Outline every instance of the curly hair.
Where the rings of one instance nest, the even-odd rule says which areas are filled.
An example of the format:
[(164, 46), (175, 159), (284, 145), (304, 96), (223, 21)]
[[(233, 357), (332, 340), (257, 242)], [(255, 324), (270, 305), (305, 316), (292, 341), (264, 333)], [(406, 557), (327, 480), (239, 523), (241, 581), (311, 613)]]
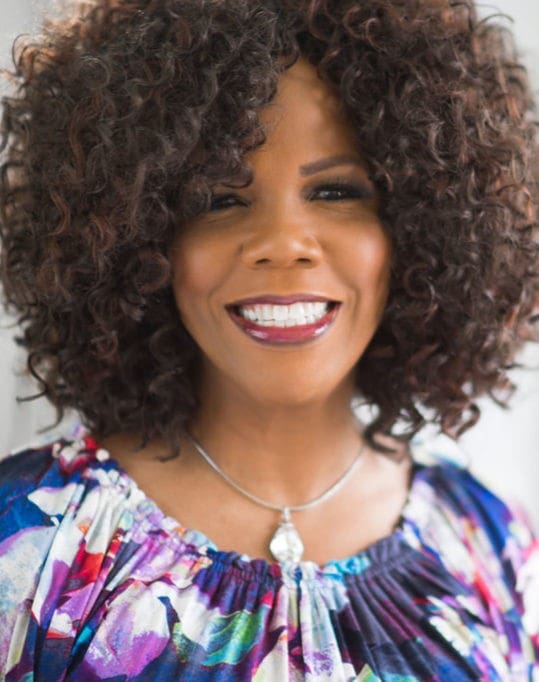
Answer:
[(243, 157), (264, 143), (266, 136), (258, 115), (275, 95), (279, 75), (303, 55), (316, 67), (320, 77), (335, 87), (354, 127), (358, 145), (380, 196), (380, 215), (394, 246), (388, 305), (380, 325), (357, 366), (356, 388), (375, 413), (365, 435), (376, 447), (375, 433), (393, 434), (407, 441), (428, 420), (455, 439), (480, 417), (475, 399), (486, 392), (496, 399), (512, 385), (506, 372), (530, 327), (538, 296), (536, 191), (530, 166), (536, 147), (533, 105), (524, 67), (518, 62), (511, 36), (500, 25), (479, 19), (471, 1), (431, 0), (96, 0), (44, 25), (42, 36), (16, 42), (11, 94), (3, 99), (0, 229), (2, 242), (1, 273), (6, 311), (17, 313), (22, 335), (15, 340), (28, 351), (27, 366), (45, 396), (55, 405), (59, 424), (66, 408), (74, 408), (100, 438), (122, 429), (140, 432), (143, 444), (160, 435), (177, 455), (180, 432), (197, 407), (195, 388), (200, 352), (181, 321), (172, 292), (168, 249), (183, 224), (208, 209), (212, 188), (219, 179), (249, 173)]

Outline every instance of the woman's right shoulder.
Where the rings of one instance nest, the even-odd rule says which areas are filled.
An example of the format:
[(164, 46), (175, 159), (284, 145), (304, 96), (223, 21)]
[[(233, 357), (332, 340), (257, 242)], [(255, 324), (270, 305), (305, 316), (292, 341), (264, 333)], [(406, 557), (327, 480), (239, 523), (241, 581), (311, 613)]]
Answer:
[(12, 535), (22, 528), (36, 522), (34, 504), (41, 495), (46, 493), (48, 498), (59, 496), (64, 497), (66, 490), (79, 480), (83, 469), (88, 460), (95, 456), (94, 452), (77, 444), (78, 442), (64, 436), (48, 442), (25, 446), (10, 453), (0, 459), (0, 543), (7, 532)]
[(0, 460), (0, 510), (8, 508), (15, 498), (28, 495), (32, 490), (40, 486), (52, 474), (54, 469), (59, 469), (55, 451), (58, 441), (24, 447), (13, 451), (3, 456)]

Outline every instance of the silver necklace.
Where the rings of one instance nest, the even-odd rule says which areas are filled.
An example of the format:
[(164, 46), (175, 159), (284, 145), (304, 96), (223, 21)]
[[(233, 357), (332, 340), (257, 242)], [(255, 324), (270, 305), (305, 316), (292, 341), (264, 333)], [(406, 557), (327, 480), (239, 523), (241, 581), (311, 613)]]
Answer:
[(267, 508), (281, 512), (281, 519), (269, 545), (269, 549), (272, 555), (277, 561), (299, 563), (303, 555), (304, 546), (300, 536), (291, 519), (291, 512), (300, 511), (312, 508), (334, 496), (344, 485), (351, 475), (365, 450), (367, 444), (363, 443), (358, 454), (346, 471), (334, 484), (323, 493), (305, 504), (282, 506), (267, 502), (246, 490), (230, 478), (216, 463), (207, 452), (186, 430), (186, 435), (203, 458), (229, 485), (256, 503)]

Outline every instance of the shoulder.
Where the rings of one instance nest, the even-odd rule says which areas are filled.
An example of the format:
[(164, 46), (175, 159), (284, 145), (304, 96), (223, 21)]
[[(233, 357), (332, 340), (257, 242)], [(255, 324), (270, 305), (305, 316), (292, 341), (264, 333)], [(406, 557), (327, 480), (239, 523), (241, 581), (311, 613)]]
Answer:
[(61, 487), (64, 481), (57, 461), (53, 453), (53, 442), (43, 445), (32, 447), (28, 447), (9, 454), (0, 461), (0, 541), (18, 533), (23, 527), (32, 527), (40, 525), (44, 522), (43, 514), (39, 514), (31, 501), (31, 494), (41, 487)]
[[(11, 556), (22, 555), (30, 551), (36, 553), (38, 546), (45, 557), (50, 542), (60, 526), (60, 521), (73, 504), (75, 491), (81, 482), (86, 464), (96, 457), (89, 447), (83, 448), (77, 442), (62, 438), (51, 442), (25, 448), (9, 454), (0, 461), (0, 570), (6, 575), (6, 564)], [(31, 566), (36, 567), (37, 554)]]
[(32, 515), (32, 502), (39, 494), (39, 490), (46, 491), (51, 497), (80, 481), (86, 465), (96, 459), (96, 452), (91, 443), (60, 438), (60, 439), (31, 447), (27, 447), (7, 455), (0, 460), (0, 530), (6, 524), (1, 521), (16, 506), (21, 506), (17, 522), (13, 517), (8, 529), (13, 533), (20, 524), (25, 524), (24, 518)]
[[(107, 543), (100, 534), (109, 530), (103, 520), (109, 509), (99, 502), (105, 491), (114, 490), (114, 469), (110, 474), (107, 462), (100, 462), (99, 451), (90, 439), (73, 440), (62, 438), (55, 441), (26, 448), (10, 454), (0, 461), (0, 676), (15, 665), (26, 665), (32, 658), (31, 642), (50, 631), (50, 637), (57, 639), (66, 627), (66, 615), (54, 615), (56, 606), (66, 602), (62, 589), (72, 594), (75, 584), (82, 595), (86, 585), (93, 580), (90, 568), (100, 565), (104, 555), (100, 544)], [(23, 679), (22, 669), (16, 667), (13, 679)], [(14, 659), (15, 654), (21, 654), (20, 662)], [(90, 603), (86, 597), (80, 604)], [(70, 572), (75, 575), (69, 580)]]
[(539, 543), (524, 512), (491, 490), (468, 469), (452, 462), (445, 461), (418, 468), (414, 485), (414, 495), (410, 503), (410, 516), (416, 541), (437, 557), (454, 576), (473, 590), (487, 609), (494, 610), (512, 620), (520, 621), (528, 634), (539, 646)]
[(55, 458), (53, 454), (53, 442), (32, 446), (28, 446), (8, 453), (0, 457), (0, 513), (4, 512), (13, 502), (22, 496), (26, 495), (48, 478), (55, 463)]
[(508, 547), (517, 544), (525, 551), (535, 547), (536, 543), (531, 527), (524, 511), (515, 504), (504, 499), (486, 485), (467, 468), (452, 462), (446, 461), (424, 467), (419, 470), (417, 484), (422, 498), (430, 507), (432, 513), (429, 521), (435, 525), (444, 521), (450, 525), (454, 532), (460, 533), (464, 539), (473, 544), (481, 539), (482, 543), (488, 543), (489, 548), (501, 557)]

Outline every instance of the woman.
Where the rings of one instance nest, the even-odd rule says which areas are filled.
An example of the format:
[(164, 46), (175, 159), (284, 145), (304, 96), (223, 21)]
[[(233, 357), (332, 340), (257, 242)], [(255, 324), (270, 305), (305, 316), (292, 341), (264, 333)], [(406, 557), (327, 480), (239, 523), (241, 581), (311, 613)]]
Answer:
[[(529, 159), (534, 149), (529, 90), (502, 30), (478, 21), (471, 6), (446, 2), (278, 2), (271, 0), (99, 0), (73, 17), (48, 24), (43, 37), (18, 50), (15, 78), (20, 87), (5, 103), (2, 211), (2, 275), (7, 306), (19, 313), (30, 370), (59, 412), (76, 407), (83, 423), (78, 434), (12, 454), (0, 464), (0, 667), (5, 680), (532, 680), (539, 672), (539, 646), (536, 610), (539, 549), (524, 521), (469, 474), (452, 463), (415, 461), (410, 440), (427, 419), (455, 438), (478, 419), (475, 397), (507, 389), (505, 370), (526, 332), (537, 292), (537, 250)], [(353, 409), (357, 398), (376, 409), (364, 428)]]

